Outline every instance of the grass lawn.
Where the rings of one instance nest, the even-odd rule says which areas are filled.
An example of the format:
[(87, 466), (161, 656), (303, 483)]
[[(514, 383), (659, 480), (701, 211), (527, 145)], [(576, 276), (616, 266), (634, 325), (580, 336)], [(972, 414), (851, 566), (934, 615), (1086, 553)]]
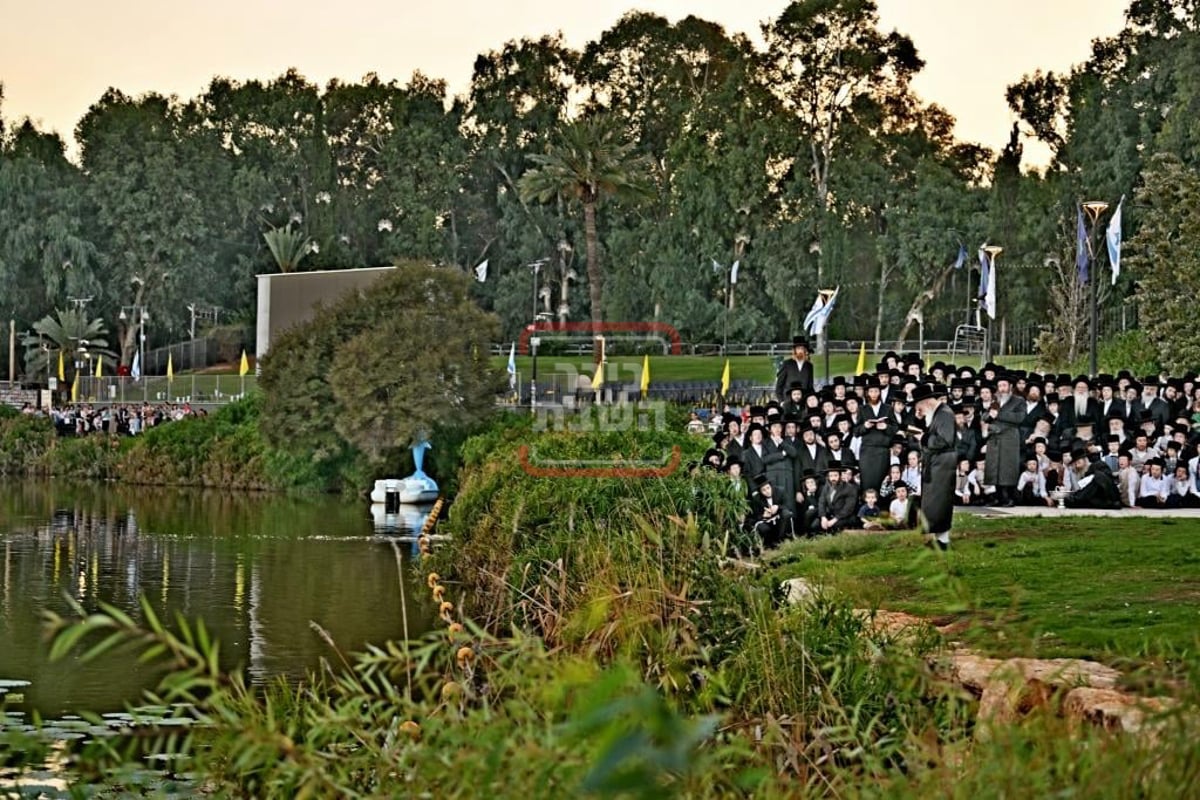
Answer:
[[(724, 356), (650, 356), (651, 381), (719, 381), (724, 367)], [(761, 384), (774, 384), (776, 359), (769, 356), (731, 356), (730, 360), (731, 380), (752, 380)], [(539, 381), (548, 381), (550, 375), (568, 373), (570, 369), (590, 377), (595, 370), (590, 356), (538, 356)], [(624, 383), (636, 383), (640, 375), (642, 356), (618, 356), (610, 358), (606, 376)], [(830, 375), (853, 375), (857, 364), (858, 354), (830, 354)], [(527, 381), (532, 372), (532, 358), (518, 355), (515, 360), (522, 382)], [(826, 377), (824, 356), (813, 356), (814, 376), (819, 380)], [(1016, 366), (1033, 366), (1028, 357), (1012, 357), (999, 360)], [(508, 356), (494, 356), (491, 361), (496, 368), (505, 369)], [(873, 370), (879, 355), (867, 352), (867, 370)], [(946, 355), (929, 353), (925, 361), (950, 360)], [(976, 356), (969, 359), (962, 359), (962, 363), (978, 367), (980, 359)]]
[(855, 533), (829, 538), (789, 543), (770, 560), (774, 578), (806, 577), (851, 597), (858, 604), (919, 614), (941, 625), (952, 624), (950, 638), (999, 656), (1090, 657), (1120, 666), (1150, 665), (1173, 672), (1200, 648), (1200, 520), (1139, 518), (984, 519), (964, 513), (956, 518), (957, 539), (947, 556), (925, 550), (914, 533), (880, 534)]

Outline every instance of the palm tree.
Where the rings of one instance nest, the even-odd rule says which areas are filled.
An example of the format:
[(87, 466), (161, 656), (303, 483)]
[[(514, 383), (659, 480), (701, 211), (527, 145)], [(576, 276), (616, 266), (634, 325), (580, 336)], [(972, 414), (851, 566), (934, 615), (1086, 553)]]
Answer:
[(299, 230), (293, 230), (290, 222), (282, 228), (273, 227), (262, 235), (281, 272), (286, 273), (295, 271), (303, 259), (311, 252), (315, 250), (314, 243), (306, 234)]
[[(537, 167), (523, 174), (519, 182), (522, 199), (547, 202), (559, 197), (580, 203), (584, 216), (586, 256), (593, 335), (600, 336), (603, 320), (603, 273), (599, 253), (596, 219), (597, 209), (602, 197), (637, 198), (649, 196), (653, 190), (648, 177), (650, 165), (645, 158), (633, 155), (634, 143), (620, 141), (618, 129), (604, 117), (593, 117), (567, 125), (546, 153), (529, 156)], [(601, 358), (598, 345), (594, 350), (596, 359)]]
[(116, 360), (116, 354), (109, 349), (105, 336), (107, 329), (101, 318), (89, 319), (81, 309), (69, 310), (58, 310), (33, 324), (34, 335), (26, 335), (22, 342), (26, 350), (24, 359), (26, 375), (30, 377), (47, 377), (56, 374), (59, 354), (63, 354), (65, 372), (72, 374), (74, 362), (85, 355), (91, 358), (99, 358), (108, 362), (110, 376)]

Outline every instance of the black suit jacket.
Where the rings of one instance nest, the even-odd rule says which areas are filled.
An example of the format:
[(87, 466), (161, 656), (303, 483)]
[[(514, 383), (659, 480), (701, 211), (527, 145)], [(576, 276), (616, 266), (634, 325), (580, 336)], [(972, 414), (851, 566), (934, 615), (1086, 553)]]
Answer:
[(853, 519), (857, 516), (857, 506), (858, 494), (856, 488), (851, 484), (840, 482), (836, 489), (832, 489), (828, 484), (820, 488), (818, 499), (818, 513), (821, 518), (832, 517), (843, 523)]
[(805, 396), (814, 393), (813, 367), (811, 360), (807, 360), (800, 366), (792, 356), (783, 361), (777, 374), (775, 393), (780, 402), (788, 397), (788, 387), (794, 382), (799, 382)]

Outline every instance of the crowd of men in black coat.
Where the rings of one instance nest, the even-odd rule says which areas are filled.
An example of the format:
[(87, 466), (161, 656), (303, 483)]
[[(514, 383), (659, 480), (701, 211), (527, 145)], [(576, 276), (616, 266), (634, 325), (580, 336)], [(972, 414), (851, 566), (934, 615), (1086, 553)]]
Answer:
[[(767, 546), (794, 535), (810, 536), (863, 526), (878, 516), (899, 527), (913, 524), (918, 507), (931, 518), (930, 533), (950, 526), (942, 505), (1063, 505), (1075, 507), (1200, 507), (1200, 391), (1194, 371), (1180, 377), (1150, 376), (1139, 380), (1127, 371), (1090, 378), (1009, 370), (991, 362), (980, 369), (937, 362), (927, 366), (917, 354), (887, 353), (871, 373), (837, 378), (816, 390), (805, 340), (797, 336), (793, 355), (779, 369), (775, 400), (743, 409), (725, 408), (712, 422), (713, 444), (700, 467), (724, 471), (746, 486), (752, 507), (746, 525), (759, 533)], [(907, 503), (894, 506), (898, 494)]]

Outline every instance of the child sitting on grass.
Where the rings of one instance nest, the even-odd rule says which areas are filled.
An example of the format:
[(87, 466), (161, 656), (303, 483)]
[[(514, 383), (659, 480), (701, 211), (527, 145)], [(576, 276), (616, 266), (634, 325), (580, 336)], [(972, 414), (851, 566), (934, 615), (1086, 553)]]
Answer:
[(872, 488), (868, 488), (863, 492), (864, 502), (858, 511), (858, 516), (866, 529), (872, 529), (876, 527), (873, 525), (883, 513), (878, 504), (878, 494), (876, 490)]

